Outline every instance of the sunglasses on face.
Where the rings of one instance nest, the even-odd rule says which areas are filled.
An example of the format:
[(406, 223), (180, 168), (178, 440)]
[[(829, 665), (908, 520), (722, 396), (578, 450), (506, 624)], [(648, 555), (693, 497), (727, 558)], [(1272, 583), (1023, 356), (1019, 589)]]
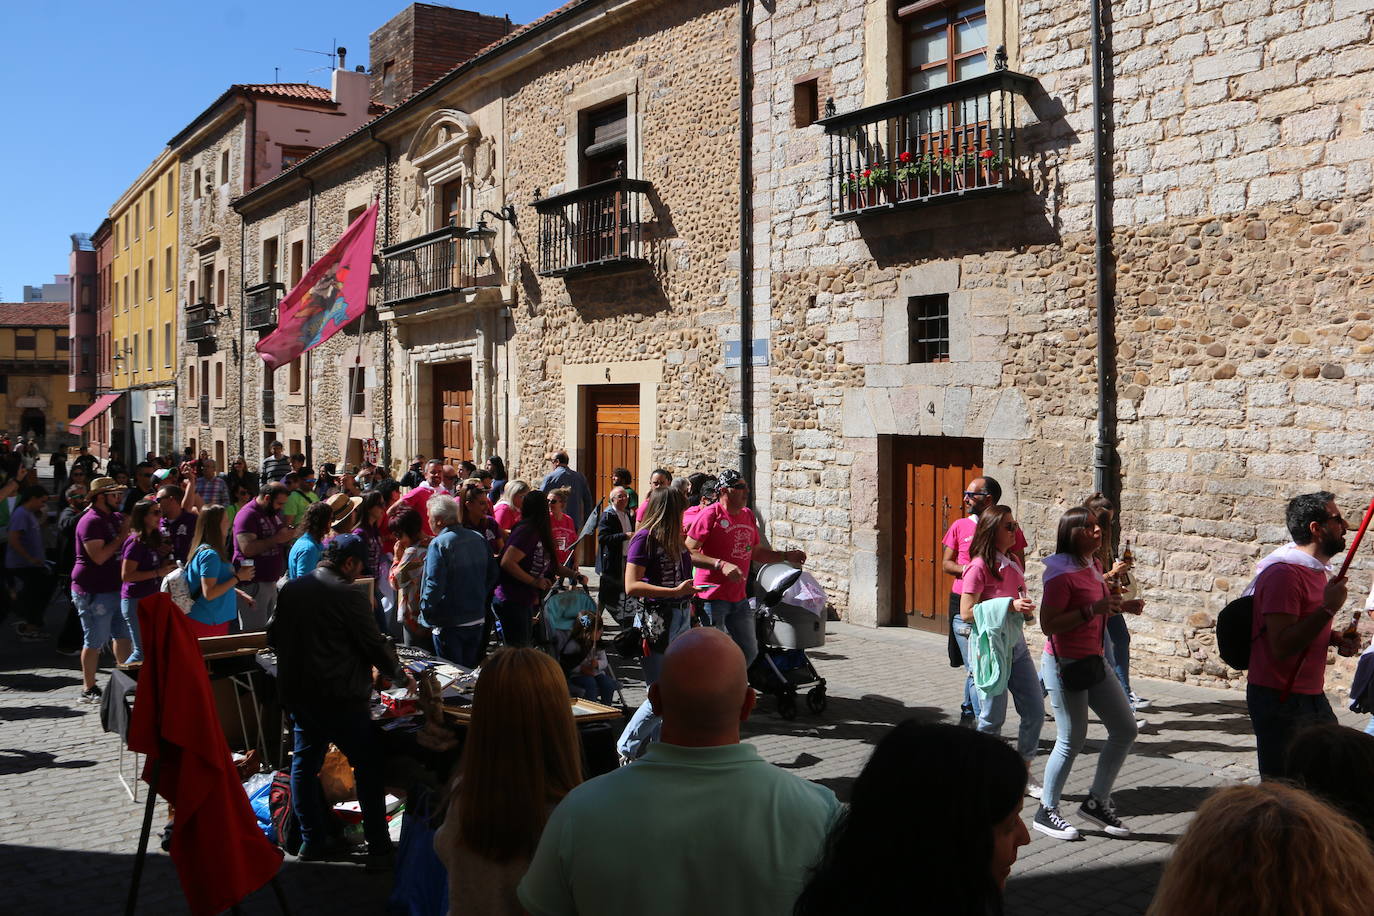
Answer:
[(987, 491), (964, 491), (962, 495), (966, 498), (975, 498), (989, 495)]

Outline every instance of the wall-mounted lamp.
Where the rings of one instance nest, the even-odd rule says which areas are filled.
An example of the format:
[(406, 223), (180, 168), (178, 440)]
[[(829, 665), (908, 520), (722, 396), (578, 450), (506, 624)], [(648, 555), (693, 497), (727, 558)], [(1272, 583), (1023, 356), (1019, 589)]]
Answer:
[(497, 236), (497, 231), (488, 226), (485, 218), (488, 214), (494, 219), (509, 223), (513, 226), (517, 226), (515, 209), (510, 205), (504, 205), (499, 211), (483, 210), (475, 227), (467, 230), (463, 234), (466, 239), (481, 243), (486, 247), (486, 251), (475, 259), (477, 265), (484, 266), (492, 259), (491, 242)]

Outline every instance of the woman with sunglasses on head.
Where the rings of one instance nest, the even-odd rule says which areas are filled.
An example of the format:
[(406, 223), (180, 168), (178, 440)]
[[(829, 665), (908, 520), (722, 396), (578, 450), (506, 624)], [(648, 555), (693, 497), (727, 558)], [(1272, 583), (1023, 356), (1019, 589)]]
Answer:
[[(973, 627), (971, 643), (978, 640), (983, 621), (975, 621), (975, 609), (980, 603), (1000, 599), (1010, 599), (1005, 617), (1020, 614), (1026, 626), (1034, 621), (1035, 604), (1026, 596), (1023, 568), (1010, 554), (1017, 541), (1019, 527), (1009, 506), (995, 505), (984, 510), (979, 517), (970, 549), (971, 560), (963, 572), (960, 617)], [(981, 691), (977, 731), (1000, 737), (1010, 693), (1020, 720), (1017, 743), (1017, 750), (1028, 769), (1037, 752), (1040, 734), (1044, 721), (1044, 703), (1039, 677), (1029, 652), (1021, 625), (1015, 625), (1016, 640), (1003, 662), (1005, 669), (1004, 688), (990, 697)], [(1040, 797), (1041, 787), (1030, 780), (1026, 792), (1032, 797)], [(995, 619), (995, 614), (985, 613), (985, 619)]]
[(151, 498), (145, 498), (134, 505), (131, 514), (130, 531), (121, 549), (121, 612), (131, 637), (132, 651), (122, 663), (129, 664), (142, 661), (141, 645), (137, 609), (140, 600), (158, 592), (161, 579), (177, 568), (170, 555), (172, 548), (160, 529), (161, 511), (156, 501)]
[(1137, 733), (1134, 715), (1119, 680), (1107, 673), (1102, 651), (1106, 617), (1125, 612), (1139, 615), (1144, 602), (1124, 601), (1112, 594), (1096, 556), (1103, 536), (1096, 515), (1081, 505), (1067, 510), (1058, 523), (1056, 553), (1045, 560), (1041, 626), (1048, 639), (1042, 656), (1041, 679), (1049, 693), (1057, 725), (1056, 743), (1046, 766), (1041, 806), (1034, 819), (1035, 830), (1058, 839), (1078, 839), (1078, 830), (1058, 813), (1063, 788), (1086, 735), (1090, 708), (1108, 729), (1107, 740), (1099, 755), (1091, 792), (1079, 809), (1079, 815), (1119, 838), (1131, 833), (1116, 816), (1109, 793)]

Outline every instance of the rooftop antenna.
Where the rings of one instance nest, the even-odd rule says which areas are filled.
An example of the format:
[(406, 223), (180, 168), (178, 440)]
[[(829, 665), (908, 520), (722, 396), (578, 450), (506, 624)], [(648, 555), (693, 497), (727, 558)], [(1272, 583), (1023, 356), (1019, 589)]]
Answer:
[[(326, 69), (331, 71), (336, 69), (337, 59), (337, 51), (322, 51), (311, 49), (295, 48), (296, 51), (321, 55), (329, 58), (329, 63), (328, 68), (323, 67), (315, 68), (309, 71), (311, 73), (319, 72)], [(331, 46), (337, 48), (337, 42), (331, 38)]]
[(274, 83), (280, 83), (279, 73), (280, 67), (274, 67)]

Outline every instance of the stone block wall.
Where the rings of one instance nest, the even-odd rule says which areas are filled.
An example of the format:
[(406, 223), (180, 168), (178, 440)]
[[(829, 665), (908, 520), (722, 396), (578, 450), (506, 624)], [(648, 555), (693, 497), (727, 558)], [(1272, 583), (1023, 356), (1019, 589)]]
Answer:
[[(1359, 516), (1368, 467), (1363, 385), (1373, 336), (1370, 170), (1374, 151), (1369, 2), (1232, 4), (1138, 0), (1114, 8), (1114, 154), (1119, 444), (1122, 488), (1121, 534), (1135, 546), (1148, 611), (1132, 624), (1136, 670), (1181, 680), (1221, 684), (1236, 679), (1216, 659), (1211, 627), (1214, 614), (1246, 584), (1256, 558), (1284, 541), (1282, 506), (1295, 492), (1335, 490), (1347, 515)], [(1075, 7), (1022, 0), (1010, 66), (1039, 80), (1022, 138), (1035, 162), (1031, 191), (844, 223), (828, 219), (826, 138), (822, 128), (793, 126), (790, 83), (802, 72), (828, 67), (839, 112), (871, 103), (870, 40), (859, 11), (836, 4), (780, 3), (759, 25), (758, 105), (769, 128), (758, 134), (761, 267), (772, 297), (773, 530), (816, 532), (813, 564), (841, 612), (858, 622), (885, 623), (884, 580), (891, 553), (881, 453), (888, 435), (972, 435), (985, 439), (984, 464), (1002, 481), (1031, 542), (1031, 579), (1053, 546), (1053, 522), (1091, 489), (1096, 410), (1091, 101), (1086, 17)], [(934, 282), (967, 323), (952, 329), (950, 364), (912, 367), (893, 350), (903, 331), (895, 303)], [(1368, 573), (1360, 572), (1351, 593), (1368, 589)], [(836, 490), (851, 511), (831, 510)]]

